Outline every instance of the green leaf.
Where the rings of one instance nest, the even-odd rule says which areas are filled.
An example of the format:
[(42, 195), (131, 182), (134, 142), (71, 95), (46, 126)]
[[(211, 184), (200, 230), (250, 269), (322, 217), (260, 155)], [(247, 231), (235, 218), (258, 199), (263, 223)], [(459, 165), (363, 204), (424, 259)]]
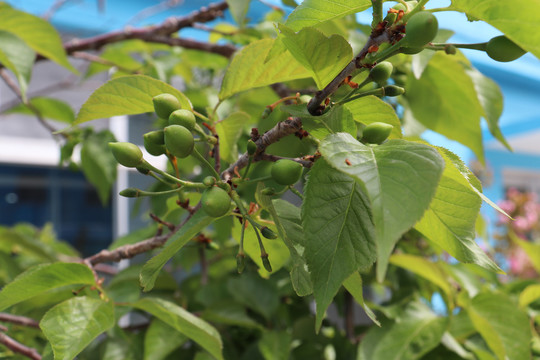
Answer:
[(519, 306), (523, 308), (527, 306), (533, 302), (539, 299), (540, 299), (540, 287), (539, 283), (534, 285), (530, 285), (524, 289), (521, 293), (519, 297)]
[(211, 325), (190, 313), (181, 307), (169, 301), (159, 298), (148, 297), (131, 304), (134, 307), (147, 312), (159, 319), (194, 341), (216, 358), (219, 360), (223, 359), (222, 352), (222, 345), (221, 338), (217, 330)]
[(292, 335), (285, 331), (265, 331), (262, 336), (258, 343), (259, 350), (263, 356), (264, 360), (278, 360), (289, 359), (289, 357), (291, 350)]
[(22, 301), (32, 298), (46, 291), (68, 285), (81, 284), (93, 285), (95, 281), (92, 271), (85, 265), (74, 263), (54, 263), (50, 264), (43, 264), (35, 266), (24, 272), (4, 287), (0, 293), (0, 312), (11, 306)]
[(273, 47), (276, 40), (270, 39), (263, 39), (254, 42), (246, 46), (240, 51), (236, 53), (229, 66), (225, 74), (219, 96), (220, 99), (225, 99), (239, 92), (254, 88), (285, 81), (310, 77), (310, 72), (295, 60), (289, 51), (281, 51), (268, 58), (270, 51)]
[(424, 305), (419, 303), (411, 303), (401, 315), (395, 323), (383, 323), (382, 327), (373, 327), (362, 340), (358, 349), (357, 360), (414, 360), (419, 359), (439, 344), (448, 326), (448, 319), (436, 317), (431, 310)]
[(406, 87), (406, 97), (415, 118), (426, 127), (443, 135), (450, 139), (457, 141), (468, 147), (483, 161), (484, 157), (480, 121), (483, 111), (478, 99), (474, 84), (467, 72), (462, 57), (448, 55), (436, 53), (424, 71), (420, 79), (410, 77)]
[(230, 278), (227, 283), (227, 288), (229, 292), (237, 302), (264, 316), (268, 320), (270, 320), (277, 310), (279, 305), (279, 296), (274, 283), (262, 278), (256, 274), (252, 273), (247, 273), (238, 277)]
[(74, 358), (99, 335), (105, 331), (113, 327), (115, 322), (114, 315), (114, 308), (112, 302), (106, 302), (102, 300), (85, 297), (74, 297), (55, 306), (45, 314), (40, 322), (40, 327), (52, 346), (55, 360), (70, 360)]
[[(435, 55), (436, 51), (429, 51), (423, 51), (419, 53), (412, 56), (411, 69), (415, 78), (419, 79), (432, 57)], [(443, 29), (439, 29), (439, 30), (435, 38), (432, 42), (437, 43), (446, 43), (447, 41), (454, 33), (453, 31)]]
[(150, 259), (142, 268), (140, 276), (140, 282), (144, 292), (150, 291), (153, 287), (162, 267), (166, 264), (169, 259), (173, 256), (189, 241), (194, 237), (203, 229), (211, 223), (215, 219), (208, 216), (202, 211), (197, 211), (175, 234), (171, 236), (163, 250), (157, 255)]
[(346, 39), (339, 35), (335, 34), (328, 38), (314, 28), (305, 28), (297, 33), (284, 25), (280, 24), (278, 28), (281, 34), (280, 39), (297, 61), (309, 70), (319, 89), (323, 88), (340, 73), (343, 69), (351, 60), (353, 56), (352, 49)]
[[(42, 117), (68, 124), (73, 124), (75, 117), (73, 110), (70, 105), (60, 100), (52, 98), (42, 97), (35, 97), (29, 100), (30, 105), (39, 112)], [(5, 113), (9, 114), (12, 113), (18, 113), (32, 115), (36, 114), (25, 104), (20, 104), (12, 108), (8, 109)]]
[(103, 205), (107, 204), (110, 196), (112, 187), (116, 179), (117, 171), (117, 163), (108, 146), (108, 142), (115, 141), (114, 135), (107, 130), (90, 136), (82, 143), (81, 154), (81, 165), (83, 172), (88, 180), (96, 187), (100, 199)]
[(228, 7), (231, 14), (233, 18), (238, 25), (242, 27), (245, 23), (245, 19), (251, 0), (227, 0)]
[(319, 159), (311, 169), (305, 189), (305, 199), (302, 205), (302, 223), (306, 240), (305, 245), (305, 256), (312, 280), (316, 305), (316, 329), (320, 328), (325, 312), (343, 282), (353, 273), (360, 270), (366, 270), (374, 263), (376, 256), (376, 246), (375, 231), (369, 201), (361, 186), (354, 179), (343, 173), (334, 171), (324, 160)]
[(363, 293), (363, 282), (361, 277), (359, 273), (355, 272), (344, 281), (343, 285), (347, 290), (354, 298), (363, 308), (367, 315), (377, 326), (381, 326), (380, 322), (378, 321), (376, 316), (373, 312), (367, 305), (364, 300)]
[(408, 230), (421, 218), (432, 199), (444, 167), (444, 162), (434, 148), (422, 144), (401, 140), (391, 140), (379, 146), (367, 146), (359, 142), (348, 134), (339, 133), (328, 136), (320, 145), (319, 150), (328, 162), (335, 168), (356, 178), (364, 184), (371, 202), (375, 226), (377, 230), (378, 257), (377, 266), (377, 277), (379, 281), (383, 281), (388, 263), (388, 259), (396, 243), (404, 232)]
[(346, 132), (356, 137), (357, 127), (354, 121), (353, 116), (347, 107), (341, 106), (335, 106), (327, 112), (319, 116), (313, 116), (308, 111), (306, 105), (287, 105), (281, 107), (281, 110), (288, 113), (293, 116), (301, 118), (303, 126), (303, 128), (316, 138), (321, 140), (330, 134), (340, 132)]
[(313, 293), (313, 287), (306, 262), (303, 256), (305, 248), (305, 241), (302, 227), (301, 212), (299, 208), (284, 200), (276, 199), (272, 201), (274, 211), (268, 210), (272, 215), (281, 238), (283, 238), (286, 244), (289, 248), (292, 260), (290, 275), (293, 287), (298, 296), (305, 296)]
[[(506, 1), (492, 0), (452, 0), (452, 8), (466, 13), (467, 15), (486, 22), (504, 33), (510, 39), (524, 49), (532, 53), (540, 59), (540, 34), (536, 25), (540, 23), (540, 0), (515, 0), (510, 2)], [(524, 19), (523, 9), (527, 9), (527, 15)]]
[[(481, 199), (478, 195), (479, 192), (460, 171), (457, 165), (450, 156), (454, 154), (438, 149), (446, 164), (444, 172), (434, 197), (422, 219), (416, 225), (416, 229), (422, 233), (427, 239), (436, 244), (460, 261), (467, 263), (474, 263), (492, 271), (501, 272), (500, 268), (489, 258), (475, 242), (475, 221), (481, 205)], [(478, 181), (475, 177), (469, 178)]]
[(74, 124), (78, 124), (97, 119), (120, 115), (129, 115), (150, 112), (154, 111), (152, 99), (153, 97), (162, 93), (169, 93), (175, 95), (184, 109), (191, 109), (192, 107), (188, 98), (175, 88), (168, 84), (145, 75), (133, 75), (120, 77), (110, 80), (92, 93), (92, 94), (82, 106), (78, 114)]
[(511, 147), (506, 140), (499, 127), (499, 119), (503, 110), (503, 95), (497, 83), (485, 76), (475, 68), (470, 68), (467, 72), (473, 82), (480, 103), (483, 109), (484, 114), (483, 115), (487, 122), (489, 130), (493, 136), (503, 144), (508, 150), (512, 151)]
[(240, 303), (231, 301), (225, 301), (223, 302), (219, 302), (213, 303), (202, 312), (201, 317), (209, 322), (251, 328), (262, 329), (262, 326), (257, 322), (248, 316), (246, 312), (246, 308)]
[(467, 309), (469, 315), (476, 329), (482, 336), (490, 348), (495, 354), (499, 360), (512, 359), (530, 359), (531, 355), (530, 348), (531, 334), (528, 316), (515, 305), (506, 295), (500, 294), (481, 293), (472, 299)]
[(448, 280), (448, 276), (445, 274), (443, 269), (439, 265), (428, 260), (423, 257), (407, 254), (395, 254), (390, 257), (390, 263), (410, 271), (417, 275), (426, 279), (441, 289), (449, 301), (452, 301), (453, 294), (451, 286)]
[(152, 321), (145, 334), (144, 341), (144, 360), (161, 360), (166, 358), (172, 351), (181, 346), (189, 339), (186, 336), (175, 330), (176, 329), (165, 322), (155, 317)]
[(64, 67), (77, 74), (77, 69), (72, 67), (67, 58), (60, 36), (51, 24), (44, 20), (36, 16), (10, 8), (3, 8), (0, 14), (0, 30), (4, 30), (13, 34), (21, 39), (31, 48), (38, 53)]
[(16, 76), (23, 99), (24, 101), (26, 98), (26, 92), (32, 73), (32, 69), (35, 59), (35, 53), (25, 42), (15, 35), (7, 31), (0, 30), (0, 63), (13, 72)]
[(349, 111), (352, 114), (354, 121), (367, 125), (376, 122), (381, 122), (389, 124), (394, 127), (389, 137), (390, 139), (395, 138), (402, 138), (401, 123), (394, 110), (391, 105), (385, 102), (379, 98), (374, 96), (366, 96), (353, 101), (349, 102), (344, 105)]
[(305, 0), (290, 14), (285, 24), (293, 30), (296, 31), (308, 26), (313, 26), (327, 21), (341, 18), (347, 15), (363, 11), (372, 6), (371, 1), (367, 0)]
[(219, 137), (220, 147), (220, 155), (226, 162), (233, 163), (238, 157), (237, 142), (242, 134), (245, 124), (249, 122), (250, 116), (244, 112), (237, 112), (233, 113), (223, 120), (216, 123), (215, 128)]

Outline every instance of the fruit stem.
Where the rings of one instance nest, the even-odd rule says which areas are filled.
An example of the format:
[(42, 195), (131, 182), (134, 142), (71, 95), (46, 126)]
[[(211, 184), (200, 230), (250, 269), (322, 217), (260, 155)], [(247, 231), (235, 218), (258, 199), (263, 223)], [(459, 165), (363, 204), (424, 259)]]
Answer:
[(381, 88), (378, 88), (361, 93), (355, 96), (351, 97), (341, 100), (334, 105), (343, 105), (343, 104), (357, 99), (363, 97), (371, 95), (378, 96), (384, 96), (384, 92), (383, 87), (379, 87)]
[(380, 23), (383, 21), (383, 1), (381, 0), (371, 0), (372, 4), (373, 12), (372, 17), (373, 15), (373, 20), (371, 26), (373, 28), (374, 28)]
[(237, 269), (238, 273), (242, 273), (245, 267), (245, 262), (244, 243), (244, 239), (246, 224), (245, 222), (246, 220), (244, 216), (241, 226), (242, 226), (241, 233), (241, 235), (238, 253), (237, 256)]
[(192, 110), (193, 114), (201, 119), (206, 122), (210, 122), (209, 118), (194, 110)]
[(245, 177), (241, 179), (235, 178), (242, 181), (235, 182), (234, 180), (233, 183), (238, 184), (247, 184), (256, 182), (269, 180), (272, 178), (271, 175), (269, 175), (267, 176), (261, 177), (253, 179), (248, 179), (244, 180), (245, 178)]
[(274, 110), (276, 106), (285, 101), (290, 100), (298, 100), (300, 93), (297, 92), (294, 96), (289, 96), (282, 98), (278, 100), (272, 104), (267, 106), (267, 108), (269, 108), (272, 110)]
[(208, 161), (208, 160), (203, 157), (202, 154), (201, 155), (195, 147), (191, 155), (195, 157), (197, 159), (212, 172), (213, 176), (217, 178), (215, 179), (219, 179), (221, 177), (220, 176), (215, 169)]
[(180, 191), (184, 189), (182, 188), (175, 188), (177, 189), (168, 190), (157, 192), (144, 191), (139, 189), (136, 189), (137, 193), (134, 197), (151, 196), (155, 196), (169, 194), (175, 193)]
[(304, 200), (304, 198), (303, 194), (298, 191), (293, 185), (289, 185), (289, 190), (296, 195), (302, 200)]
[(470, 49), (482, 51), (486, 51), (487, 43), (488, 42), (483, 42), (485, 43), (462, 44), (458, 44), (448, 43), (449, 44), (441, 43), (434, 43), (427, 47), (428, 48), (434, 50), (444, 50), (447, 46), (451, 45), (458, 48)]
[(187, 181), (182, 180), (175, 177), (155, 167), (143, 159), (143, 165), (152, 171), (156, 173), (161, 175), (166, 178), (187, 188), (196, 188), (203, 189), (208, 188), (202, 183), (198, 183)]
[(360, 83), (356, 89), (353, 89), (335, 104), (339, 104), (341, 103), (345, 100), (349, 98), (356, 93), (363, 87), (369, 83), (373, 81), (371, 79), (369, 76), (361, 83)]
[(253, 155), (250, 155), (248, 158), (248, 163), (244, 172), (242, 179), (245, 179), (247, 176), (251, 166), (253, 159)]

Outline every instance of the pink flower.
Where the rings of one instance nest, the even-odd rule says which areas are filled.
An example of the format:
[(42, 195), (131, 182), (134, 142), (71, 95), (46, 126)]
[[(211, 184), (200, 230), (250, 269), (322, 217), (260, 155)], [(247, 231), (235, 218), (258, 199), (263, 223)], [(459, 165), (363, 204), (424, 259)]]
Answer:
[(530, 224), (526, 218), (522, 216), (517, 216), (512, 224), (512, 225), (517, 231), (522, 232), (529, 230)]
[(498, 203), (498, 204), (501, 209), (507, 213), (510, 214), (516, 209), (515, 203), (509, 200), (503, 200)]

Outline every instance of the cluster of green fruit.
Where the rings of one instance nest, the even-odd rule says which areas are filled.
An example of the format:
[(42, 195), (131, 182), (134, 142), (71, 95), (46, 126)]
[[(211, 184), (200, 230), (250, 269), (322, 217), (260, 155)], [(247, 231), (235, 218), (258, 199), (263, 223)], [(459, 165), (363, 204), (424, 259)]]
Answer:
[[(415, 54), (421, 52), (428, 44), (434, 40), (438, 32), (438, 22), (436, 17), (429, 11), (421, 11), (415, 12), (408, 18), (404, 15), (410, 13), (417, 5), (417, 1), (407, 1), (406, 4), (399, 3), (393, 6), (384, 20), (390, 25), (405, 21), (405, 37), (400, 43), (400, 52), (406, 54)], [(505, 36), (497, 36), (485, 43), (469, 45), (465, 44), (457, 44), (444, 47), (445, 51), (450, 54), (454, 54), (457, 47), (467, 48), (485, 51), (491, 59), (501, 62), (509, 62), (517, 59), (527, 52)]]

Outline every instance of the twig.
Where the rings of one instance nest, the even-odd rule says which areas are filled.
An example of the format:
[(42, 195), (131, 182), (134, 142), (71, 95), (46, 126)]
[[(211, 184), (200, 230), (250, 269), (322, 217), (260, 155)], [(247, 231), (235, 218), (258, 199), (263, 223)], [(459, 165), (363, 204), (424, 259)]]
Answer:
[(227, 2), (223, 1), (218, 3), (210, 5), (183, 17), (172, 17), (165, 20), (162, 24), (146, 27), (139, 29), (127, 28), (120, 31), (116, 31), (101, 35), (85, 39), (75, 39), (63, 44), (67, 54), (71, 54), (76, 51), (93, 50), (99, 49), (108, 44), (130, 39), (142, 39), (157, 36), (168, 36), (184, 28), (192, 26), (195, 23), (203, 23), (211, 21), (222, 15), (224, 10), (228, 8)]
[(15, 315), (4, 313), (0, 313), (0, 322), (6, 322), (14, 324), (19, 325), (35, 328), (39, 329), (39, 324), (36, 320), (26, 317)]
[(42, 359), (41, 355), (37, 351), (37, 350), (26, 346), (18, 342), (5, 334), (0, 332), (0, 343), (7, 347), (9, 349), (16, 353), (18, 353), (27, 357), (34, 360), (40, 360)]
[(143, 19), (168, 10), (178, 6), (183, 3), (183, 0), (167, 0), (159, 3), (146, 8), (140, 11), (136, 14), (129, 20), (127, 21), (126, 25), (128, 25), (139, 22)]
[[(257, 150), (253, 159), (253, 161), (257, 161), (262, 160), (262, 155), (268, 146), (278, 141), (282, 138), (288, 135), (293, 134), (302, 128), (302, 123), (300, 118), (292, 118), (279, 122), (271, 129), (254, 141), (257, 146)], [(249, 156), (247, 152), (240, 156), (238, 160), (232, 164), (222, 173), (221, 177), (226, 181), (230, 180), (233, 177), (235, 168), (240, 169), (248, 165)]]
[(230, 44), (226, 44), (222, 45), (218, 44), (202, 42), (194, 40), (189, 39), (177, 38), (173, 38), (165, 36), (158, 36), (142, 34), (137, 37), (138, 38), (145, 41), (150, 42), (165, 44), (171, 46), (177, 46), (189, 49), (199, 50), (203, 51), (217, 54), (229, 58), (234, 54), (237, 49), (236, 47)]
[(89, 53), (76, 51), (71, 54), (71, 56), (88, 61), (97, 63), (108, 66), (115, 67), (119, 70), (127, 73), (140, 74), (141, 72), (137, 70), (132, 70), (124, 67), (116, 63), (100, 57)]

